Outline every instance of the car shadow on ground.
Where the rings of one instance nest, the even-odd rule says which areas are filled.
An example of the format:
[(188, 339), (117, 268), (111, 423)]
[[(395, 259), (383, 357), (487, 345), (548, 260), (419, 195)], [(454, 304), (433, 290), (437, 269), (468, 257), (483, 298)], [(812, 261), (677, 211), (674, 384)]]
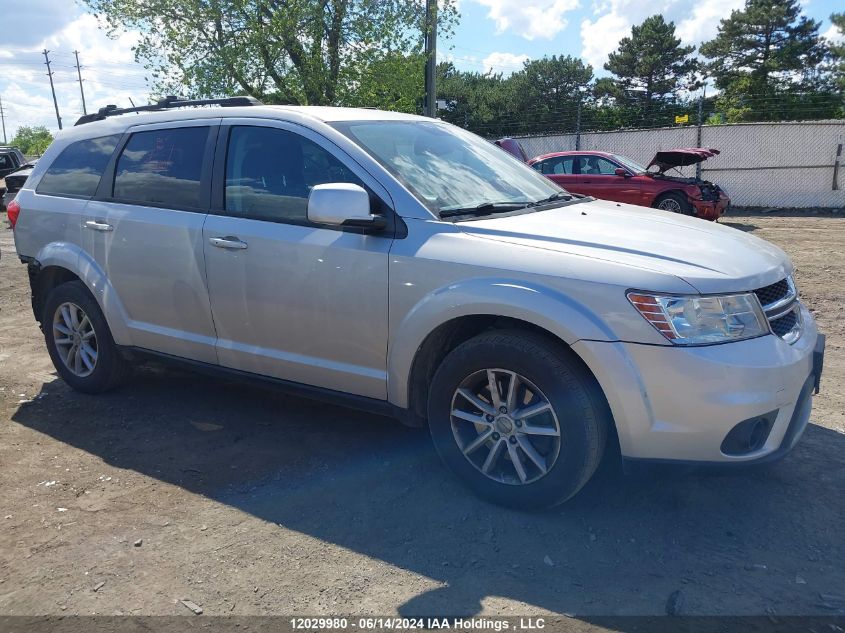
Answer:
[(746, 232), (752, 232), (760, 228), (755, 224), (745, 222), (735, 221), (728, 221), (722, 220), (720, 223), (721, 225), (726, 226), (740, 230)]
[[(818, 607), (818, 592), (844, 585), (845, 541), (842, 536), (845, 435), (811, 424), (800, 445), (784, 461), (766, 469), (714, 474), (678, 468), (654, 468), (631, 478), (609, 464), (574, 500), (555, 510), (537, 513), (517, 512), (489, 505), (466, 491), (441, 465), (424, 431), (404, 428), (393, 421), (250, 386), (180, 371), (153, 368), (140, 371), (133, 382), (120, 390), (94, 398), (70, 391), (59, 379), (43, 386), (45, 396), (18, 408), (13, 421), (99, 457), (110, 465), (135, 471), (229, 505), (260, 518), (439, 581), (442, 587), (420, 594), (397, 608), (402, 615), (476, 615), (487, 596), (500, 596), (559, 613), (594, 615), (663, 613), (668, 596), (680, 589), (686, 595), (685, 613), (765, 614), (775, 604), (779, 613), (831, 613)], [(808, 580), (806, 585), (794, 584), (798, 573)]]

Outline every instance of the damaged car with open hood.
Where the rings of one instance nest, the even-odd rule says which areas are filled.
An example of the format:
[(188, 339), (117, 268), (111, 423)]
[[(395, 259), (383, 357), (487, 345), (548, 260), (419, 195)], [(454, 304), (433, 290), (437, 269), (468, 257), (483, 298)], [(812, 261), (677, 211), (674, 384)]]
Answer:
[(716, 148), (683, 148), (658, 151), (646, 167), (631, 159), (614, 153), (595, 151), (573, 151), (549, 153), (527, 161), (532, 167), (569, 191), (606, 200), (652, 207), (709, 220), (717, 220), (730, 205), (730, 198), (718, 185), (700, 178), (684, 176), (678, 169), (698, 164), (720, 153)]

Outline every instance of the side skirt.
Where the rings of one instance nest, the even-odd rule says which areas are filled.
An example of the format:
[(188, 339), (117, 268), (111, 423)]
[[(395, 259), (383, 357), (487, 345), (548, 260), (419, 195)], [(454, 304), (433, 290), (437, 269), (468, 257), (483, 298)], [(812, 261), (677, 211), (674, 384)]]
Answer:
[(342, 392), (235, 369), (220, 366), (135, 347), (124, 347), (120, 350), (129, 361), (156, 361), (166, 365), (175, 366), (211, 376), (238, 380), (246, 383), (257, 384), (276, 389), (307, 399), (323, 402), (327, 402), (340, 406), (396, 419), (408, 426), (414, 425), (409, 423), (413, 418), (411, 412), (386, 401)]

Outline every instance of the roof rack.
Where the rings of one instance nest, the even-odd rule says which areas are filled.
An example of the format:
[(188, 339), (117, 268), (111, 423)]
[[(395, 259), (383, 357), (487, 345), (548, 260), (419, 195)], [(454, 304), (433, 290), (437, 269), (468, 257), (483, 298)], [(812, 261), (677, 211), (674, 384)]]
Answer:
[(175, 96), (168, 96), (152, 104), (129, 108), (119, 108), (115, 105), (108, 105), (99, 109), (97, 113), (85, 115), (78, 119), (75, 125), (80, 125), (104, 119), (108, 117), (131, 113), (151, 111), (159, 111), (173, 108), (202, 106), (209, 105), (217, 105), (226, 107), (253, 106), (264, 105), (261, 101), (250, 96), (240, 96), (212, 99), (185, 99)]

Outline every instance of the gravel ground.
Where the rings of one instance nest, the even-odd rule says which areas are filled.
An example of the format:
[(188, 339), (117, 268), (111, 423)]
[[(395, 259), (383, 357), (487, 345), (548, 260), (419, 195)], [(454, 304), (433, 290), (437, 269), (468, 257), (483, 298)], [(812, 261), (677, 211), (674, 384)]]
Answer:
[(209, 614), (351, 614), (524, 615), (564, 612), (586, 620), (597, 615), (662, 614), (672, 593), (682, 592), (682, 614), (831, 615), (845, 612), (845, 467), (845, 362), (841, 353), (845, 335), (845, 217), (767, 215), (730, 216), (723, 221), (779, 244), (795, 259), (800, 290), (829, 338), (822, 394), (816, 398), (811, 424), (799, 446), (785, 460), (765, 469), (722, 474), (664, 467), (628, 477), (609, 465), (570, 503), (552, 512), (529, 514), (493, 507), (469, 495), (441, 466), (424, 431), (405, 429), (392, 421), (237, 383), (161, 368), (144, 368), (127, 387), (97, 398), (72, 392), (56, 377), (30, 311), (25, 267), (17, 261), (3, 214), (0, 219), (0, 482), (0, 615), (78, 614), (191, 615), (180, 599), (190, 600)]

